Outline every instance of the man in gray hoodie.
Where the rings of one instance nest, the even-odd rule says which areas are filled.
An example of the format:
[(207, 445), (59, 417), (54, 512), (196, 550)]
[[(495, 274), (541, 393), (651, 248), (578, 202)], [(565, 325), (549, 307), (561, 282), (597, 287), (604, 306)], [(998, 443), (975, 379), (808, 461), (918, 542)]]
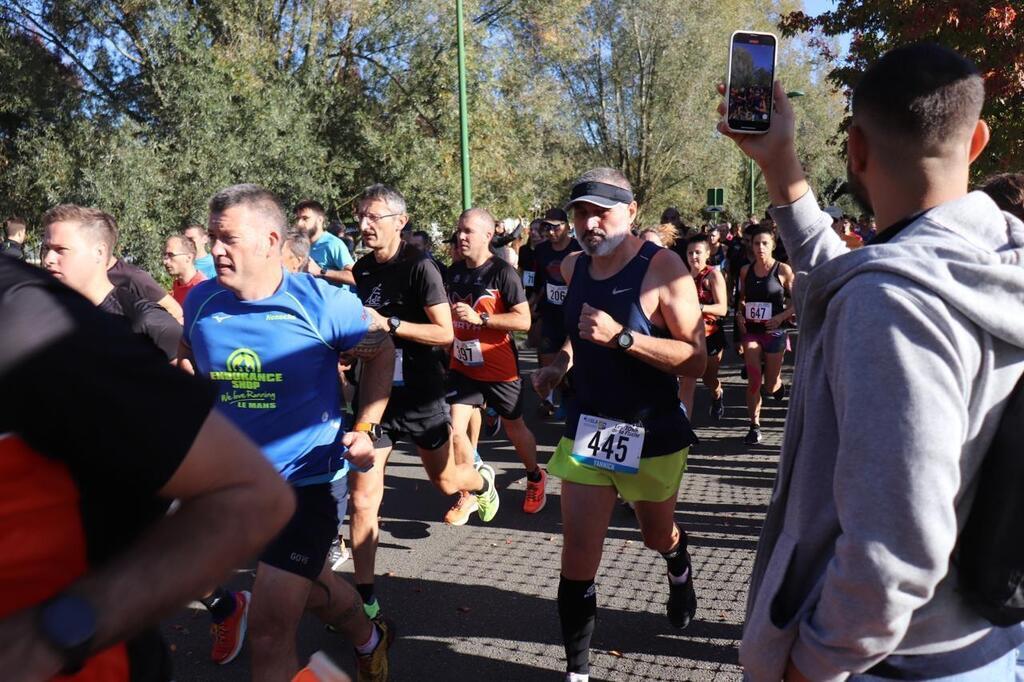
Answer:
[(854, 93), (847, 149), (851, 188), (876, 215), (880, 234), (859, 251), (848, 251), (808, 186), (794, 147), (794, 112), (777, 82), (772, 127), (765, 135), (735, 135), (719, 125), (761, 167), (775, 208), (771, 209), (797, 275), (795, 290), (801, 340), (779, 468), (753, 571), (740, 659), (750, 681), (876, 679), (1013, 680), (1014, 650), (1023, 639), (1021, 627), (997, 629), (974, 612), (957, 591), (957, 569), (951, 558), (977, 490), (979, 468), (1011, 391), (1024, 370), (1024, 225), (980, 192), (968, 193), (969, 166), (985, 148), (990, 132), (980, 117), (984, 87), (975, 66), (951, 51), (932, 45), (913, 45), (887, 53), (866, 72)]

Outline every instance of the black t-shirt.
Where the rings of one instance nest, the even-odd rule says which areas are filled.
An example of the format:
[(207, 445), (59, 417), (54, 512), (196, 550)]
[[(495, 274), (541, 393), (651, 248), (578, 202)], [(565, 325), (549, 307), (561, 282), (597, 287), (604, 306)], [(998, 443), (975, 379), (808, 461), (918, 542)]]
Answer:
[(560, 251), (555, 249), (551, 242), (545, 242), (539, 245), (535, 252), (535, 289), (541, 301), (539, 308), (545, 328), (560, 329), (564, 326), (563, 315), (563, 304), (554, 302), (558, 300), (564, 301), (564, 297), (567, 291), (567, 285), (562, 277), (560, 268), (562, 260), (571, 253), (582, 250), (576, 239), (572, 238), (566, 248)]
[[(126, 549), (166, 511), (168, 502), (155, 495), (178, 469), (213, 405), (215, 393), (211, 385), (172, 367), (146, 343), (43, 271), (5, 257), (0, 260), (0, 325), (5, 343), (0, 344), (0, 433), (14, 433), (39, 455), (64, 465), (76, 487), (89, 566), (101, 565)], [(129, 644), (134, 679), (163, 679), (161, 641), (150, 631)], [(134, 676), (145, 669), (152, 677)]]
[[(447, 297), (439, 270), (429, 256), (403, 242), (395, 256), (383, 263), (377, 263), (373, 253), (365, 255), (354, 264), (353, 269), (358, 296), (366, 307), (372, 308), (386, 318), (396, 316), (404, 322), (430, 324), (425, 308), (440, 304), (447, 304)], [(445, 393), (444, 374), (445, 355), (441, 348), (417, 343), (395, 337), (393, 342), (402, 355), (402, 377), (405, 384), (393, 386), (392, 399), (396, 405), (407, 406), (411, 399), (416, 405), (443, 398)]]
[(23, 244), (9, 239), (4, 239), (0, 245), (0, 254), (14, 258), (18, 260), (24, 261), (26, 257)]
[(126, 286), (142, 298), (157, 304), (169, 294), (159, 285), (149, 273), (118, 258), (113, 266), (108, 269), (108, 277), (115, 286)]
[(536, 281), (536, 252), (534, 248), (528, 244), (520, 248), (518, 253), (519, 257), (519, 267), (522, 274), (523, 285), (528, 298), (532, 298)]
[(158, 305), (139, 296), (134, 289), (124, 286), (115, 286), (99, 305), (98, 309), (127, 321), (132, 332), (144, 337), (163, 353), (167, 360), (174, 359), (182, 334), (182, 327), (168, 312)]

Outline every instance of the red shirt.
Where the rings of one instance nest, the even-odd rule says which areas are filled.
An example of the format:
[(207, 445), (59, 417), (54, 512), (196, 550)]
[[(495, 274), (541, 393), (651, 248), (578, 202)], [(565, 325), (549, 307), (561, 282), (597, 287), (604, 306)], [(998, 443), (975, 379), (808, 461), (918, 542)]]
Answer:
[(172, 296), (179, 304), (183, 306), (186, 297), (189, 291), (195, 286), (207, 278), (201, 272), (197, 270), (193, 278), (184, 284), (178, 284), (175, 279), (172, 290)]

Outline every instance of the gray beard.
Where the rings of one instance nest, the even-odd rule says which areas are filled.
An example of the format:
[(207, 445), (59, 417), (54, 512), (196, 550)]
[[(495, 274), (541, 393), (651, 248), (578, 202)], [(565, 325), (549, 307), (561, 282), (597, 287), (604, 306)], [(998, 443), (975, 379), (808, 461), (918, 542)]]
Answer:
[(625, 232), (618, 235), (612, 236), (605, 235), (602, 240), (596, 247), (592, 247), (587, 244), (585, 239), (579, 241), (582, 250), (589, 256), (593, 256), (602, 257), (610, 254), (625, 240), (629, 233)]

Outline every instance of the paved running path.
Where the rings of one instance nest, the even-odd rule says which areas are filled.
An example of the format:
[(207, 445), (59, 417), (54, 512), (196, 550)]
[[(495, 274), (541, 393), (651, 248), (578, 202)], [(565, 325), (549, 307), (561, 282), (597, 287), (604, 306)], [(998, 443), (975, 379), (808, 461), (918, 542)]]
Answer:
[[(547, 508), (533, 517), (520, 512), (526, 481), (508, 441), (482, 441), (482, 457), (497, 467), (503, 505), (493, 524), (484, 525), (475, 518), (463, 528), (447, 527), (440, 521), (451, 502), (432, 489), (417, 459), (404, 445), (392, 455), (382, 511), (382, 530), (378, 561), (378, 591), (385, 613), (397, 623), (399, 636), (392, 653), (392, 678), (395, 682), (467, 679), (525, 682), (562, 680), (563, 657), (555, 602), (560, 554), (559, 481), (549, 479)], [(679, 498), (677, 518), (689, 535), (699, 606), (695, 622), (683, 633), (670, 628), (663, 610), (667, 594), (664, 561), (644, 547), (633, 515), (623, 506), (614, 513), (597, 582), (599, 610), (591, 668), (591, 680), (739, 680), (737, 657), (747, 586), (758, 535), (774, 479), (785, 406), (767, 400), (763, 414), (764, 443), (751, 448), (741, 442), (748, 426), (738, 359), (728, 350), (724, 369), (727, 417), (715, 425), (707, 418), (708, 393), (698, 386), (695, 425), (702, 442), (692, 450)], [(250, 679), (246, 651), (233, 663), (220, 668), (209, 662), (208, 619), (201, 607), (184, 610), (165, 624), (164, 633), (173, 650), (177, 682)], [(354, 662), (349, 646), (307, 615), (300, 630), (299, 649), (303, 656), (322, 648), (354, 677)], [(562, 425), (534, 418), (535, 394), (528, 392), (527, 419), (536, 432), (542, 462), (552, 453)], [(240, 571), (231, 584), (238, 588), (251, 586), (253, 570)], [(522, 353), (524, 371), (535, 369), (535, 356), (529, 351)]]

